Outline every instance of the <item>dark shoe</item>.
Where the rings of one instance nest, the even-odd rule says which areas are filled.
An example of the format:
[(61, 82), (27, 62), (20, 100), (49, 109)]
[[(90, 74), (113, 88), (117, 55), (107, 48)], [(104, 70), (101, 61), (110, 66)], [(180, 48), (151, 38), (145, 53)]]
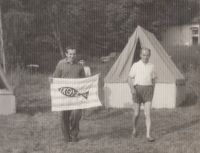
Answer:
[(150, 142), (154, 142), (156, 140), (151, 137), (147, 137), (147, 141)]
[(64, 139), (66, 143), (72, 142), (71, 141), (71, 139), (65, 139), (67, 138)]
[(77, 142), (77, 137), (71, 137), (71, 142)]

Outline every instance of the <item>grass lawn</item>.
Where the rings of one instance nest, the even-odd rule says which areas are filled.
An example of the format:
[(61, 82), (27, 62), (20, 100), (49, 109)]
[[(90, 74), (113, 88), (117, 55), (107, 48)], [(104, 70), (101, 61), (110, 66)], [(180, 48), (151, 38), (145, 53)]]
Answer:
[(152, 135), (156, 138), (156, 142), (152, 143), (148, 143), (145, 138), (145, 123), (144, 116), (142, 111), (138, 125), (139, 136), (135, 139), (131, 139), (130, 136), (132, 127), (131, 124), (132, 110), (118, 110), (114, 109), (106, 110), (102, 109), (98, 110), (98, 113), (88, 114), (88, 116), (80, 122), (80, 128), (79, 141), (76, 143), (72, 143), (66, 144), (60, 130), (59, 118), (59, 113), (51, 112), (36, 113), (35, 115), (19, 114), (15, 114), (8, 116), (0, 116), (0, 152), (5, 153), (65, 153), (63, 152), (72, 153), (78, 152), (81, 153), (86, 153), (90, 152), (94, 153), (98, 152), (113, 153), (127, 153), (131, 152), (138, 153), (197, 153), (200, 149), (200, 131), (199, 104), (194, 106), (174, 109), (172, 110), (152, 110)]
[[(51, 104), (49, 86), (47, 79), (49, 75), (42, 74), (34, 75), (30, 75), (26, 72), (18, 71), (12, 73), (14, 80), (10, 79), (15, 87), (15, 93), (17, 101), (17, 113), (9, 116), (0, 116), (0, 153), (77, 153), (98, 153), (96, 152), (105, 153), (187, 153), (197, 153), (200, 149), (200, 103), (198, 98), (199, 94), (199, 73), (192, 69), (191, 73), (185, 72), (184, 74), (187, 79), (187, 84), (186, 84), (188, 95), (184, 105), (175, 109), (152, 109), (151, 117), (152, 119), (152, 136), (157, 140), (153, 143), (148, 143), (145, 137), (146, 133), (144, 113), (141, 111), (138, 127), (139, 136), (131, 140), (130, 135), (132, 131), (132, 110), (128, 109), (108, 109), (100, 108), (88, 109), (86, 112), (86, 118), (80, 121), (80, 126), (79, 141), (76, 143), (72, 143), (66, 144), (63, 138), (60, 128), (60, 116), (59, 112), (51, 112), (50, 109)], [(101, 72), (100, 85), (99, 84), (100, 92), (100, 99), (103, 100), (102, 88), (103, 84), (103, 79), (109, 68), (109, 64), (105, 63), (104, 64), (97, 61), (95, 65), (90, 64), (93, 74)]]

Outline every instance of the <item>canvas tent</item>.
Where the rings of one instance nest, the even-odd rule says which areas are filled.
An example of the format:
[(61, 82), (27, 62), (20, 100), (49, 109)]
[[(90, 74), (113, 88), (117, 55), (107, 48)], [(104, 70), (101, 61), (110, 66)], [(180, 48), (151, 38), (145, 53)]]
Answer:
[(104, 80), (105, 107), (128, 108), (132, 107), (132, 97), (130, 89), (127, 82), (128, 75), (131, 68), (132, 64), (140, 60), (140, 55), (139, 48), (144, 47), (151, 49), (151, 56), (149, 60), (152, 64), (154, 64), (157, 77), (153, 100), (152, 105), (153, 108), (174, 108), (180, 104), (185, 98), (185, 82), (184, 78), (170, 58), (161, 45), (154, 35), (148, 31), (139, 26), (138, 26), (132, 36), (130, 37), (128, 42), (124, 49), (108, 73)]
[(0, 67), (0, 115), (6, 115), (11, 114), (16, 112), (15, 99), (15, 95), (14, 97), (12, 89), (8, 82), (1, 66)]

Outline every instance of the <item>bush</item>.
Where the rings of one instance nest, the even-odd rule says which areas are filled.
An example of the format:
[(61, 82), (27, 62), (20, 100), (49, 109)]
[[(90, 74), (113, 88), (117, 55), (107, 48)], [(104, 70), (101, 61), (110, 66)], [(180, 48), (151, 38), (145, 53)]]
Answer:
[(164, 46), (164, 47), (166, 51), (171, 57), (172, 61), (176, 64), (177, 67), (186, 79), (186, 93), (193, 94), (197, 96), (198, 98), (200, 91), (200, 78), (199, 80), (200, 72), (200, 46), (196, 45), (197, 46), (188, 46), (190, 47), (182, 46)]
[(188, 47), (184, 46), (164, 46), (164, 47), (166, 51), (178, 68), (182, 73), (185, 73), (192, 70), (196, 70), (198, 66), (200, 63), (200, 46), (196, 45), (197, 46), (192, 46)]

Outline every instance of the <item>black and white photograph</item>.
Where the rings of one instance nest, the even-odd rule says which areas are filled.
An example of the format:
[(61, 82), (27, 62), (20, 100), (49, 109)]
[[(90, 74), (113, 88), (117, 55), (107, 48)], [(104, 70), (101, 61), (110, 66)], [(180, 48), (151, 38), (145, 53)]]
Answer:
[(0, 0), (0, 153), (200, 153), (200, 148), (200, 9), (200, 0)]

